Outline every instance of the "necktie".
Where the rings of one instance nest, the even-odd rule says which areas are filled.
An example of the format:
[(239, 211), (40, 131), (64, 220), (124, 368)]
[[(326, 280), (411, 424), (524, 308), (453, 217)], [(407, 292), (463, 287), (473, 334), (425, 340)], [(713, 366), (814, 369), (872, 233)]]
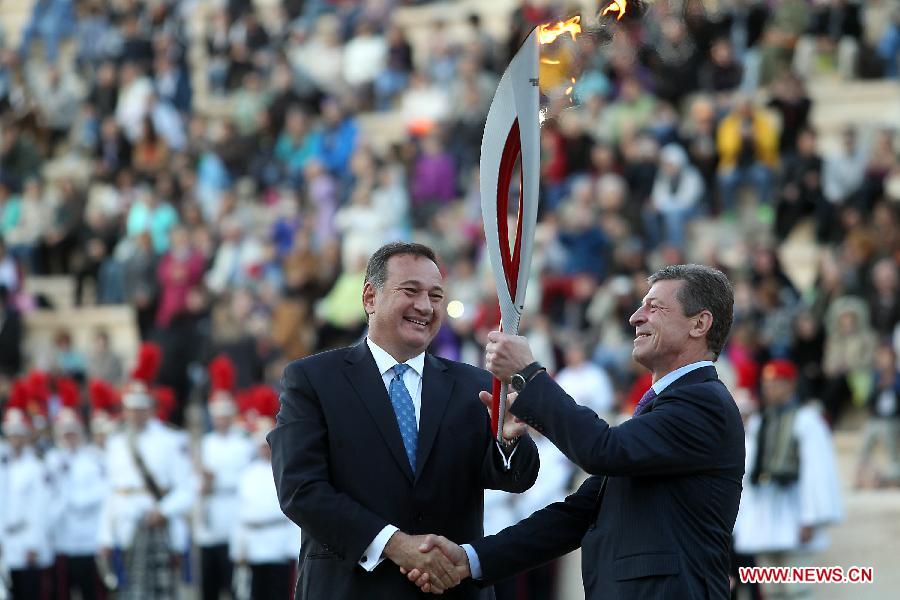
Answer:
[(389, 386), (389, 395), (397, 420), (408, 459), (414, 473), (416, 469), (416, 455), (418, 430), (412, 398), (402, 379), (403, 375), (410, 367), (405, 364), (398, 364), (393, 367), (395, 375)]
[(646, 405), (656, 398), (656, 393), (651, 386), (644, 394), (636, 406), (634, 411), (633, 416), (638, 416), (642, 411)]

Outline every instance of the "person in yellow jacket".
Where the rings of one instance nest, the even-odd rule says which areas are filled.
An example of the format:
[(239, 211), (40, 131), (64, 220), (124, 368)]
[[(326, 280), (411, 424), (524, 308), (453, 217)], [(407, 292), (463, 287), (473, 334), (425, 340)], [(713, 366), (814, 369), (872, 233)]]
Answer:
[(738, 191), (743, 185), (752, 185), (755, 189), (760, 207), (769, 204), (775, 170), (779, 163), (779, 133), (774, 120), (761, 108), (757, 107), (748, 96), (737, 100), (735, 108), (720, 122), (717, 131), (717, 148), (719, 156), (718, 175), (721, 205), (726, 212), (734, 209)]

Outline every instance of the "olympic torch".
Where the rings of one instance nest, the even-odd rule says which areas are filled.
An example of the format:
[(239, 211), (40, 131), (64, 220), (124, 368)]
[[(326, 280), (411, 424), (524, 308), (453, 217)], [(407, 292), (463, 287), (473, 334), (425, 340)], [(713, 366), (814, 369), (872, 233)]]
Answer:
[[(539, 36), (536, 28), (530, 34), (502, 76), (488, 113), (481, 147), (480, 174), (481, 205), (488, 252), (496, 284), (501, 313), (501, 330), (513, 334), (517, 334), (523, 308), (532, 255), (534, 234), (537, 217), (540, 158), (539, 85)], [(502, 441), (502, 431), (506, 408), (507, 384), (495, 379), (493, 385), (492, 427), (497, 440)], [(510, 188), (516, 165), (520, 157), (518, 209), (514, 240), (510, 241), (508, 215)]]
[[(559, 61), (540, 58), (540, 45), (553, 43), (561, 35), (570, 34), (573, 42), (582, 31), (580, 15), (564, 21), (539, 26), (532, 31), (513, 58), (500, 80), (487, 116), (481, 148), (480, 171), (481, 206), (487, 247), (498, 294), (501, 316), (501, 330), (517, 335), (523, 309), (532, 256), (537, 216), (540, 160), (540, 64), (557, 65)], [(492, 428), (497, 440), (501, 441), (508, 391), (507, 384), (494, 379), (493, 384)], [(510, 189), (516, 165), (520, 160), (518, 206), (514, 238), (510, 239), (508, 212)], [(612, 0), (602, 12), (601, 16), (615, 15), (617, 22), (625, 15), (628, 0)], [(570, 96), (574, 86), (569, 86), (565, 93)]]

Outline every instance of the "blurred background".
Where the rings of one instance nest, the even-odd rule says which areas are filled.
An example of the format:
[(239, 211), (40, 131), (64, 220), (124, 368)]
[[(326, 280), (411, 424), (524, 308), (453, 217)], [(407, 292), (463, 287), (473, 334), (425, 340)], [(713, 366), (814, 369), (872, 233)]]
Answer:
[[(116, 431), (117, 402), (95, 398), (98, 380), (116, 388), (127, 382), (142, 342), (160, 348), (160, 363), (147, 383), (165, 390), (159, 416), (197, 440), (208, 430), (209, 362), (224, 355), (236, 366), (231, 392), (277, 390), (281, 371), (288, 361), (358, 340), (366, 327), (360, 297), (366, 259), (381, 244), (398, 239), (423, 242), (437, 250), (445, 277), (449, 316), (432, 349), (440, 355), (480, 365), (486, 335), (500, 320), (484, 244), (477, 174), (483, 125), (499, 76), (532, 27), (583, 11), (594, 15), (608, 3), (535, 1), (293, 0), (0, 0), (0, 405), (24, 409), (38, 457), (52, 451), (54, 421), (62, 406), (74, 407), (87, 425), (102, 408)], [(818, 408), (829, 426), (842, 490), (843, 517), (811, 564), (875, 566), (875, 584), (813, 586), (816, 598), (887, 598), (899, 584), (900, 495), (898, 365), (900, 306), (900, 4), (895, 0), (660, 0), (639, 5), (644, 17), (624, 20), (602, 52), (590, 52), (591, 37), (583, 35), (573, 93), (549, 93), (542, 133), (540, 214), (523, 328), (538, 356), (574, 398), (614, 422), (626, 418), (650, 381), (632, 360), (629, 316), (647, 290), (646, 277), (662, 265), (691, 261), (720, 267), (735, 284), (735, 325), (717, 368), (747, 417), (760, 410), (760, 367), (777, 358), (797, 365), (799, 399)], [(543, 461), (547, 475), (533, 494), (517, 498), (488, 494), (488, 518), (497, 529), (568, 493), (584, 476), (550, 447)], [(515, 600), (582, 597), (576, 554), (505, 591)], [(194, 597), (198, 573), (184, 572), (184, 597)], [(239, 401), (243, 424), (259, 404)]]

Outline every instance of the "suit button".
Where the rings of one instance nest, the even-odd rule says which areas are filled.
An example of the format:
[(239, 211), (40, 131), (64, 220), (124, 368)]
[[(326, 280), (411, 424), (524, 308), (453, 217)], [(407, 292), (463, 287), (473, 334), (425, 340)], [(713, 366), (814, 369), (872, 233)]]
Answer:
[(415, 520), (420, 523), (422, 522), (424, 518), (422, 514), (420, 513), (415, 516)]
[(513, 473), (513, 480), (514, 482), (518, 482), (520, 479), (520, 475), (518, 471), (517, 471)]

